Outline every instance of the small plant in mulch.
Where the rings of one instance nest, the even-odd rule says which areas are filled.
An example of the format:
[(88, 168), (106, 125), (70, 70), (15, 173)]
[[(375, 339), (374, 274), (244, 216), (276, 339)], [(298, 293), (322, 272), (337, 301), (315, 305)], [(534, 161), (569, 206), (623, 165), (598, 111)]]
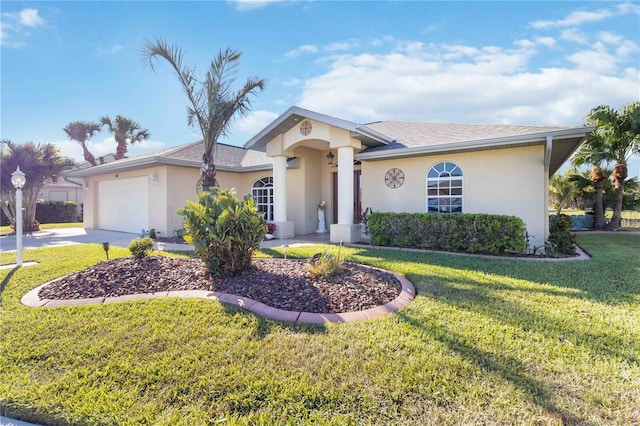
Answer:
[(154, 241), (150, 238), (139, 238), (132, 240), (129, 246), (129, 249), (132, 255), (137, 259), (142, 259), (149, 255), (153, 249)]
[(342, 274), (346, 270), (338, 253), (338, 257), (334, 257), (331, 253), (325, 252), (324, 254), (317, 253), (311, 257), (309, 264), (309, 272), (315, 277), (321, 277), (325, 279)]

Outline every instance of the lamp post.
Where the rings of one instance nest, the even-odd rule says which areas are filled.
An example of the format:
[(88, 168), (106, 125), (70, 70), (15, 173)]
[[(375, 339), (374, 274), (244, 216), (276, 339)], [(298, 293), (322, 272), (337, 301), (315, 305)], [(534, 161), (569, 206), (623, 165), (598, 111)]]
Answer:
[(18, 165), (17, 168), (11, 175), (11, 181), (16, 190), (16, 207), (15, 211), (16, 219), (16, 242), (17, 256), (16, 264), (18, 267), (22, 266), (23, 234), (23, 215), (22, 208), (23, 196), (22, 189), (26, 183), (26, 175), (21, 171)]

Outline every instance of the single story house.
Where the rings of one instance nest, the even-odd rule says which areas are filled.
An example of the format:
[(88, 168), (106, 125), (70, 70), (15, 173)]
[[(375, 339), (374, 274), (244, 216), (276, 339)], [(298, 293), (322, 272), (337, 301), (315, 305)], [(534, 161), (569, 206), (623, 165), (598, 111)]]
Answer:
[[(572, 154), (592, 129), (588, 127), (489, 125), (390, 121), (359, 124), (293, 106), (241, 147), (218, 144), (216, 159), (218, 181), (222, 188), (235, 188), (238, 195), (252, 193), (267, 220), (276, 224), (276, 237), (282, 238), (325, 231), (319, 227), (319, 218), (324, 216), (331, 242), (357, 242), (361, 240), (361, 222), (363, 210), (390, 212), (479, 213), (514, 215), (524, 219), (532, 244), (542, 246), (548, 235), (548, 180)], [(84, 227), (133, 232), (154, 228), (167, 237), (183, 227), (182, 217), (176, 214), (188, 199), (197, 200), (196, 184), (199, 178), (203, 145), (201, 141), (135, 157), (68, 173), (70, 177), (83, 178), (85, 183), (84, 210)], [(319, 212), (318, 206), (324, 202), (324, 209)]]

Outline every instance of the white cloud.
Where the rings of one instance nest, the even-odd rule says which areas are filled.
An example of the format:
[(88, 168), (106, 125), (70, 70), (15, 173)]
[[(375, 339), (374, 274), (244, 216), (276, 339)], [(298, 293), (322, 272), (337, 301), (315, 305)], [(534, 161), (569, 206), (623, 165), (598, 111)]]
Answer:
[(18, 48), (26, 45), (24, 40), (30, 36), (29, 28), (44, 27), (46, 24), (45, 20), (39, 15), (38, 9), (25, 8), (18, 12), (4, 12), (0, 14), (1, 19), (0, 26), (0, 45), (6, 47)]
[(556, 40), (552, 37), (538, 37), (535, 39), (538, 44), (541, 44), (548, 47), (552, 47), (556, 45)]
[(360, 46), (360, 42), (357, 40), (352, 40), (348, 41), (344, 41), (332, 43), (324, 47), (323, 49), (330, 52), (351, 50)]
[(569, 28), (561, 31), (560, 37), (564, 40), (571, 41), (580, 44), (588, 44), (589, 39), (588, 35), (581, 31), (576, 28)]
[(37, 9), (24, 9), (19, 12), (19, 21), (21, 25), (28, 27), (35, 27), (42, 26), (46, 23), (43, 18), (39, 16)]
[(296, 57), (302, 54), (316, 53), (319, 51), (318, 50), (317, 46), (310, 44), (306, 44), (298, 47), (285, 53), (286, 58), (287, 57)]
[(588, 23), (598, 22), (612, 17), (634, 13), (636, 14), (640, 13), (640, 7), (629, 2), (627, 3), (620, 4), (610, 8), (605, 8), (593, 11), (588, 11), (582, 10), (572, 12), (563, 19), (553, 20), (540, 20), (532, 22), (529, 25), (534, 28), (539, 29), (546, 29), (566, 27), (573, 27)]
[(282, 1), (283, 0), (231, 0), (230, 3), (235, 3), (236, 7), (236, 10), (241, 11), (245, 11), (259, 9), (268, 6), (268, 5)]
[(238, 120), (234, 127), (234, 129), (252, 136), (257, 133), (278, 117), (278, 114), (268, 111), (261, 110), (263, 111), (252, 111), (245, 117)]
[[(117, 147), (114, 136), (109, 136), (97, 141), (88, 141), (88, 149), (96, 158), (110, 154), (114, 154)], [(62, 155), (69, 157), (78, 162), (85, 161), (82, 147), (78, 142), (71, 140), (60, 140), (51, 142), (59, 149)], [(129, 145), (127, 155), (129, 157), (154, 151), (163, 149), (167, 146), (162, 141), (143, 140)]]
[(536, 53), (531, 44), (519, 40), (511, 50), (492, 46), (439, 45), (418, 43), (407, 43), (393, 51), (382, 54), (344, 55), (332, 58), (326, 73), (306, 81), (299, 103), (302, 107), (359, 122), (382, 120), (451, 121), (466, 122), (580, 125), (586, 112), (598, 104), (620, 105), (630, 102), (638, 93), (640, 77), (638, 68), (633, 66), (621, 71), (619, 64), (620, 59), (602, 43), (595, 44), (593, 49), (574, 52), (566, 56), (567, 66), (529, 70), (529, 63)]

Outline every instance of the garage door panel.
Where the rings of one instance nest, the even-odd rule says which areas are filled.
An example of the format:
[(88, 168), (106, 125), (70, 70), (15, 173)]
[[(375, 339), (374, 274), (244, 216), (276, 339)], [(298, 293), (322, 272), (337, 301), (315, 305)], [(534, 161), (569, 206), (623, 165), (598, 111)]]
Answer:
[(136, 233), (140, 233), (142, 229), (148, 229), (148, 179), (144, 177), (105, 181), (99, 182), (99, 204), (98, 208), (100, 229)]

